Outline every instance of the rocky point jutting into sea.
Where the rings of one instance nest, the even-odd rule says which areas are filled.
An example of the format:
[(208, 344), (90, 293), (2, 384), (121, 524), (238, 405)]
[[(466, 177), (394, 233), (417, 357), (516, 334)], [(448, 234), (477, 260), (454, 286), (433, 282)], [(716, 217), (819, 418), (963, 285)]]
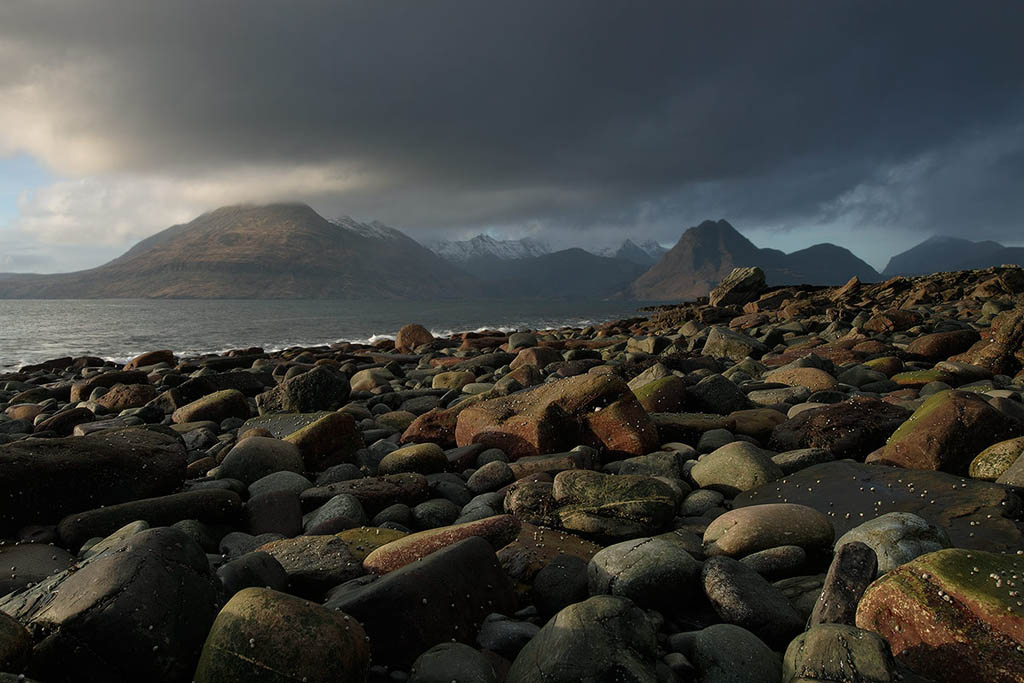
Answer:
[(736, 268), (708, 298), (593, 327), (435, 336), (412, 321), (392, 340), (265, 352), (254, 347), (198, 358), (155, 349), (122, 366), (91, 357), (55, 359), (0, 376), (0, 584), (0, 681), (177, 683), (386, 681), (561, 682), (1004, 682), (1024, 680), (1024, 456), (1024, 269), (1001, 267), (829, 287), (766, 287), (760, 268)]

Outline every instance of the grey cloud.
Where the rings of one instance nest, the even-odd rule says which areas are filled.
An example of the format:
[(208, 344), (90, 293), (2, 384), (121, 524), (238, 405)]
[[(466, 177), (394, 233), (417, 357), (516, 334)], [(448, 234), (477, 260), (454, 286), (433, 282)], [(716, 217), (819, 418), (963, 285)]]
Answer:
[[(1024, 113), (1024, 57), (1019, 43), (1024, 7), (1016, 1), (875, 3), (855, 1), (618, 2), (587, 0), (325, 2), (80, 0), (75, 2), (5, 3), (0, 9), (0, 38), (23, 56), (3, 79), (32, 81), (48, 70), (83, 63), (93, 78), (64, 91), (59, 134), (90, 136), (109, 149), (113, 172), (182, 176), (245, 165), (345, 164), (377, 179), (370, 187), (312, 197), (327, 212), (346, 212), (423, 230), (537, 224), (554, 231), (645, 229), (662, 241), (674, 241), (680, 229), (707, 216), (753, 225), (812, 229), (817, 221), (888, 220), (899, 230), (958, 232), (985, 226), (986, 236), (1007, 238), (1020, 228), (1021, 203), (1012, 188), (1024, 179), (1018, 123)], [(59, 149), (49, 161), (60, 167)]]

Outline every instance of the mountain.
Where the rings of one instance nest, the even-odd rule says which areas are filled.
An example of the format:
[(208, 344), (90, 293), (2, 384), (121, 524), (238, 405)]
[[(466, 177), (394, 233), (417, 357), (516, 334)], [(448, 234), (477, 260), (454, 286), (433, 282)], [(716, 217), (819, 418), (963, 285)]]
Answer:
[(436, 241), (428, 245), (433, 252), (447, 261), (457, 264), (463, 264), (474, 259), (485, 257), (492, 257), (502, 260), (512, 260), (540, 256), (550, 253), (550, 249), (544, 242), (530, 238), (524, 238), (517, 240), (497, 240), (487, 235), (481, 234), (468, 240), (452, 241)]
[(540, 297), (566, 299), (579, 298), (602, 298), (622, 292), (646, 267), (624, 259), (598, 256), (579, 248), (571, 248), (544, 255), (511, 260), (491, 256), (479, 257), (462, 264), (465, 271), (487, 283), (485, 291), (488, 295), (515, 298), (529, 298)]
[(275, 204), (264, 206), (230, 206), (207, 213), (186, 224), (173, 226), (136, 244), (123, 255), (98, 268), (66, 274), (46, 275), (17, 274), (0, 278), (0, 298), (393, 298), (457, 297), (473, 290), (480, 284), (399, 231), (377, 223), (363, 224), (346, 217), (331, 223), (305, 204)]
[(866, 281), (878, 280), (879, 275), (872, 267), (845, 249), (831, 244), (820, 244), (789, 254), (776, 249), (758, 248), (725, 220), (704, 222), (685, 231), (675, 246), (630, 286), (628, 294), (643, 300), (663, 300), (692, 299), (705, 295), (736, 267), (759, 266), (764, 270), (768, 285), (801, 284), (842, 284), (855, 275)]
[(609, 247), (590, 252), (597, 255), (612, 258), (621, 258), (648, 267), (656, 263), (667, 250), (659, 244), (651, 240), (646, 241), (639, 244), (630, 239), (626, 239), (617, 247)]
[(882, 273), (887, 278), (899, 275), (905, 276), (924, 275), (939, 272), (975, 269), (1006, 264), (1024, 264), (1024, 247), (1006, 247), (994, 241), (981, 241), (977, 242), (966, 239), (946, 236), (934, 236), (908, 250), (892, 257)]

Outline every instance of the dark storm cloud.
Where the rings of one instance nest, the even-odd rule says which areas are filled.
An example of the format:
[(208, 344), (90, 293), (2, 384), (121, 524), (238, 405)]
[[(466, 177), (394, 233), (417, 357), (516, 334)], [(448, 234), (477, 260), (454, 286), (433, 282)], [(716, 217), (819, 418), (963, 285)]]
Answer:
[(905, 230), (977, 231), (1005, 239), (1021, 228), (1024, 145), (1019, 127), (1024, 111), (1024, 5), (1018, 2), (663, 2), (434, 0), (353, 2), (128, 1), (77, 0), (73, 2), (5, 3), (0, 8), (0, 41), (13, 45), (15, 79), (64, 64), (95, 65), (97, 80), (73, 84), (58, 133), (93, 137), (109, 157), (104, 169), (128, 174), (167, 173), (179, 176), (242, 165), (346, 164), (378, 179), (370, 190), (320, 198), (329, 207), (383, 217), (412, 228), (533, 222), (555, 228), (648, 224), (664, 240), (691, 221), (722, 216), (756, 225), (786, 226), (855, 219)]

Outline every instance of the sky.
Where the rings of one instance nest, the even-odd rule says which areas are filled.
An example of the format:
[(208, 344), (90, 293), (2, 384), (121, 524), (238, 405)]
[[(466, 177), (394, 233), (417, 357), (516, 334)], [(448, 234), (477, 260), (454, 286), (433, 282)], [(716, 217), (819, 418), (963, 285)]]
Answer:
[(224, 204), (304, 200), (324, 215), (383, 221), (422, 241), (468, 237), (483, 231), (501, 237), (537, 236), (556, 246), (603, 246), (630, 237), (673, 245), (685, 229), (706, 219), (726, 219), (759, 245), (791, 250), (825, 241), (841, 244), (880, 269), (892, 255), (938, 233), (1024, 244), (1024, 4), (1016, 0), (799, 1), (421, 0), (239, 0), (152, 2), (126, 0), (7, 0), (0, 10), (0, 271), (58, 272), (99, 265), (148, 235)]

